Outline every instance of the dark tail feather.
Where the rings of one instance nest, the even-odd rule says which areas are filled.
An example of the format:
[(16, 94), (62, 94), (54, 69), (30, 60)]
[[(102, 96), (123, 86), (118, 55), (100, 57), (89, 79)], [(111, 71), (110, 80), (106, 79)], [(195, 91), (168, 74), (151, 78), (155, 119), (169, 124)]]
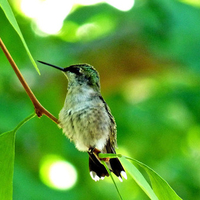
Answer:
[[(127, 178), (127, 176), (125, 171), (121, 163), (118, 158), (112, 158), (108, 161), (110, 162), (111, 170), (119, 179), (122, 183), (122, 175), (126, 180)], [(108, 153), (111, 153), (116, 154), (116, 153), (113, 147), (108, 143), (108, 145), (106, 147)]]
[(110, 161), (111, 168), (113, 173), (118, 177), (121, 177), (121, 172), (124, 171), (125, 173), (125, 171), (121, 163), (118, 158), (111, 158)]
[(94, 153), (88, 153), (89, 155), (89, 166), (90, 174), (93, 180), (98, 181), (100, 179), (104, 179), (105, 176), (109, 176), (109, 175), (105, 167), (104, 166), (96, 156)]
[[(92, 151), (88, 151), (89, 157), (89, 166), (90, 174), (93, 180), (97, 181), (101, 179), (104, 179), (105, 176), (109, 176), (109, 175), (106, 169), (102, 163), (101, 162), (98, 156), (98, 152), (96, 155), (96, 153)], [(122, 175), (126, 180), (127, 178), (127, 176), (125, 171), (121, 163), (118, 158), (112, 158), (107, 162), (106, 163), (107, 165), (111, 172), (112, 172), (118, 177), (121, 182), (122, 180)], [(111, 153), (115, 154), (116, 153), (113, 147), (112, 148), (109, 142), (107, 143), (106, 149), (107, 153)]]

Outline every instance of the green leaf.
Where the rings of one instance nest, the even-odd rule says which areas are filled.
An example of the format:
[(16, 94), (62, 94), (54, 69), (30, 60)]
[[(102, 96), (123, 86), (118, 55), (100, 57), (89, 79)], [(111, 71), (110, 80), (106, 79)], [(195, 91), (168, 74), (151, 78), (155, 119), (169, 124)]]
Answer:
[[(36, 69), (39, 74), (40, 74), (39, 70), (36, 63), (33, 58), (25, 41), (22, 34), (17, 22), (10, 6), (7, 0), (0, 0), (0, 6), (4, 12), (8, 20), (15, 30), (19, 36), (23, 44), (30, 59), (32, 63)], [(3, 28), (2, 26), (1, 28)]]
[(15, 139), (15, 133), (14, 131), (10, 131), (0, 135), (0, 175), (1, 179), (0, 184), (0, 196), (2, 200), (11, 200), (12, 198), (12, 185), (13, 179), (14, 161), (14, 157)]
[(153, 189), (155, 193), (159, 199), (160, 200), (167, 200), (171, 199), (176, 200), (181, 200), (181, 199), (170, 186), (167, 182), (152, 169), (146, 165), (135, 159), (129, 158), (130, 157), (125, 157), (125, 158), (130, 160), (136, 163), (146, 171), (150, 179), (152, 186)]
[[(106, 157), (113, 158), (117, 157), (119, 158), (126, 169), (126, 171), (130, 173), (130, 174), (136, 182), (150, 198), (150, 199), (157, 200), (155, 199), (163, 200), (167, 200), (171, 199), (176, 200), (181, 200), (181, 199), (176, 193), (165, 180), (152, 169), (146, 165), (139, 161), (135, 159), (129, 157), (123, 156), (120, 154), (104, 154), (100, 153), (99, 156), (101, 158), (108, 158)], [(144, 169), (147, 173), (150, 179), (152, 185), (152, 189), (150, 186), (138, 169), (131, 163), (128, 161), (127, 160), (127, 159), (130, 160)]]
[(128, 161), (127, 161), (125, 157), (121, 157), (120, 159), (123, 165), (132, 177), (141, 188), (149, 197), (150, 199), (154, 200), (158, 200), (158, 198), (152, 189), (149, 184), (140, 172), (133, 164)]
[(10, 200), (12, 199), (13, 189), (13, 177), (14, 165), (15, 145), (15, 134), (16, 132), (22, 125), (35, 116), (37, 115), (34, 113), (25, 119), (21, 122), (19, 124), (14, 130), (0, 134), (0, 199), (3, 200)]

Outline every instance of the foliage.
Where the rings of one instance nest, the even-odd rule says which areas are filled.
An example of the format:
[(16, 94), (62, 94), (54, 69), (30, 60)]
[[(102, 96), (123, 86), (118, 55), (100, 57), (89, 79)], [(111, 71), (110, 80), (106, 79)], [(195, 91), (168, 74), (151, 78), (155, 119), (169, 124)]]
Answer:
[[(196, 199), (200, 196), (199, 177), (200, 116), (199, 63), (199, 58), (200, 27), (199, 23), (200, 15), (199, 8), (173, 0), (160, 1), (156, 0), (148, 1), (136, 0), (133, 8), (127, 12), (121, 12), (105, 4), (100, 4), (92, 6), (79, 7), (65, 19), (63, 28), (59, 34), (54, 36), (42, 37), (35, 34), (32, 29), (34, 26), (30, 20), (22, 15), (18, 8), (11, 4), (20, 27), (29, 46), (35, 58), (63, 66), (82, 62), (86, 62), (95, 66), (100, 73), (103, 95), (110, 107), (118, 125), (118, 147), (117, 152), (136, 158), (150, 166), (158, 172), (183, 199)], [(101, 199), (117, 199), (117, 194), (110, 186), (109, 180), (93, 183), (88, 174), (88, 159), (86, 154), (77, 151), (74, 147), (48, 118), (43, 117), (39, 120), (33, 119), (19, 130), (16, 139), (16, 151), (14, 181), (14, 199), (63, 199), (67, 198), (72, 199)], [(29, 66), (29, 61), (17, 36), (8, 24), (3, 12), (0, 11), (1, 24), (4, 28), (0, 30), (0, 35), (13, 56), (29, 84), (40, 101), (53, 113), (57, 115), (62, 106), (67, 88), (67, 82), (62, 74), (47, 68), (40, 68), (42, 76), (38, 76)], [(0, 132), (7, 132), (13, 124), (17, 124), (20, 118), (25, 118), (33, 109), (29, 99), (19, 85), (4, 55), (0, 53), (1, 66), (0, 81), (0, 97), (1, 121)], [(60, 155), (75, 166), (78, 172), (78, 181), (74, 187), (65, 191), (54, 190), (44, 185), (39, 176), (39, 171), (42, 159), (48, 154), (55, 154)], [(69, 42), (68, 33), (69, 24), (77, 27), (96, 20), (100, 20), (100, 15), (114, 22), (111, 29), (101, 35), (97, 35), (90, 40), (86, 36)], [(121, 184), (116, 181), (119, 190), (125, 199), (148, 199), (141, 191), (139, 187), (129, 178)], [(75, 33), (75, 29), (71, 31)]]
[(0, 189), (0, 195), (3, 200), (10, 200), (12, 199), (13, 189), (13, 180), (14, 162), (14, 148), (15, 140), (14, 142), (15, 133), (14, 131), (10, 131), (0, 135), (0, 148), (1, 152), (0, 157), (0, 174), (1, 178)]
[(10, 23), (13, 27), (19, 36), (24, 46), (31, 61), (35, 67), (39, 74), (39, 69), (38, 69), (36, 64), (32, 56), (24, 39), (20, 29), (16, 20), (12, 11), (8, 2), (6, 1), (8, 0), (1, 0), (0, 3), (0, 5), (6, 16)]
[[(127, 171), (141, 188), (147, 195), (150, 199), (155, 200), (162, 200), (175, 199), (179, 200), (181, 199), (169, 185), (168, 183), (153, 170), (149, 167), (141, 162), (135, 159), (117, 154), (119, 155), (107, 154), (99, 154), (100, 158), (104, 158), (108, 157), (112, 158), (119, 157), (123, 165), (126, 169)], [(146, 172), (149, 176), (151, 182), (152, 188), (151, 187), (139, 170), (132, 164), (127, 160), (131, 160), (134, 164), (138, 165), (146, 171)], [(104, 161), (102, 161), (107, 170), (108, 170), (115, 185), (119, 194), (120, 195), (120, 194), (117, 187), (115, 182), (109, 170)]]
[(0, 175), (1, 179), (0, 186), (0, 195), (2, 200), (11, 200), (13, 195), (13, 177), (14, 165), (15, 145), (15, 135), (18, 129), (25, 123), (35, 116), (35, 113), (34, 113), (22, 121), (16, 128), (11, 131), (0, 134), (0, 153), (1, 151), (0, 158)]
[[(133, 178), (135, 179), (136, 177), (140, 178), (136, 181), (139, 181), (143, 188), (143, 189), (151, 199), (167, 200), (168, 199), (180, 200), (181, 199), (169, 185), (163, 178), (159, 176), (156, 172), (146, 165), (134, 159), (125, 157), (126, 158), (122, 157), (121, 159), (123, 164), (126, 166), (129, 172), (130, 173), (131, 173)], [(150, 190), (150, 186), (147, 185), (147, 183), (144, 183), (145, 179), (143, 179), (141, 175), (140, 176), (139, 171), (127, 162), (126, 159), (128, 159), (132, 161), (137, 164), (144, 169), (149, 176), (152, 186), (154, 193)], [(139, 174), (137, 175), (134, 174)]]

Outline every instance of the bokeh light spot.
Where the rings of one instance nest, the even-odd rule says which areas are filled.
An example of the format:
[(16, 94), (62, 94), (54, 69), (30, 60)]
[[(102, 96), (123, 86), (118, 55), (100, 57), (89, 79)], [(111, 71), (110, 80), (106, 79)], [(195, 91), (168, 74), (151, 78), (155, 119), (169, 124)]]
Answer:
[(128, 80), (123, 90), (124, 96), (129, 103), (136, 104), (144, 101), (148, 99), (155, 94), (155, 93), (157, 89), (157, 83), (154, 79), (146, 78), (139, 78), (135, 79), (131, 79), (129, 82)]
[(181, 2), (191, 5), (198, 7), (200, 7), (200, 1), (198, 0), (180, 0)]
[(131, 9), (134, 5), (135, 1), (133, 0), (124, 0), (122, 1), (110, 0), (105, 1), (112, 6), (118, 9), (119, 10), (123, 11), (127, 11)]
[(54, 189), (62, 190), (66, 190), (72, 188), (75, 184), (77, 180), (77, 174), (76, 170), (73, 165), (66, 161), (62, 158), (58, 156), (53, 155), (49, 155), (42, 159), (40, 170), (40, 177), (43, 183), (50, 187)]
[(60, 30), (62, 28), (63, 22), (66, 17), (70, 12), (74, 4), (70, 1), (56, 0), (58, 1), (50, 0), (43, 0), (45, 1), (37, 0), (30, 0), (32, 1), (26, 0), (21, 0), (21, 9), (24, 14), (29, 17), (32, 18), (38, 29), (39, 29), (43, 32), (49, 34), (57, 34)]
[[(21, 0), (21, 5), (20, 3), (21, 10), (26, 16), (33, 19), (33, 23), (37, 26), (33, 28), (33, 29), (38, 35), (45, 36), (45, 34), (40, 33), (40, 31), (47, 34), (58, 34), (63, 26), (65, 18), (67, 17), (69, 13), (73, 12), (77, 6), (76, 5), (84, 6), (85, 5), (91, 5), (99, 3), (107, 3), (112, 6), (122, 11), (126, 11), (130, 10), (133, 6), (134, 4), (134, 0), (128, 0), (120, 1), (108, 0), (104, 1), (100, 0), (93, 0), (89, 1), (77, 0), (68, 1), (64, 0), (56, 0), (58, 1), (52, 0)], [(93, 28), (95, 27), (92, 24)]]

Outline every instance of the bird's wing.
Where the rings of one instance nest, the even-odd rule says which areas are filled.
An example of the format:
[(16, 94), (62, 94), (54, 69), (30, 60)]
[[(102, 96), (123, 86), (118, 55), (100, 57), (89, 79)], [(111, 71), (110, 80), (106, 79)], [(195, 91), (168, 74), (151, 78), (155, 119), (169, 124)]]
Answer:
[(109, 116), (111, 124), (110, 125), (110, 133), (111, 131), (110, 138), (110, 142), (113, 148), (114, 146), (114, 149), (117, 145), (117, 134), (116, 123), (114, 118), (113, 115), (112, 115), (109, 107), (105, 101), (102, 96), (99, 96), (99, 97), (103, 102), (106, 110)]

